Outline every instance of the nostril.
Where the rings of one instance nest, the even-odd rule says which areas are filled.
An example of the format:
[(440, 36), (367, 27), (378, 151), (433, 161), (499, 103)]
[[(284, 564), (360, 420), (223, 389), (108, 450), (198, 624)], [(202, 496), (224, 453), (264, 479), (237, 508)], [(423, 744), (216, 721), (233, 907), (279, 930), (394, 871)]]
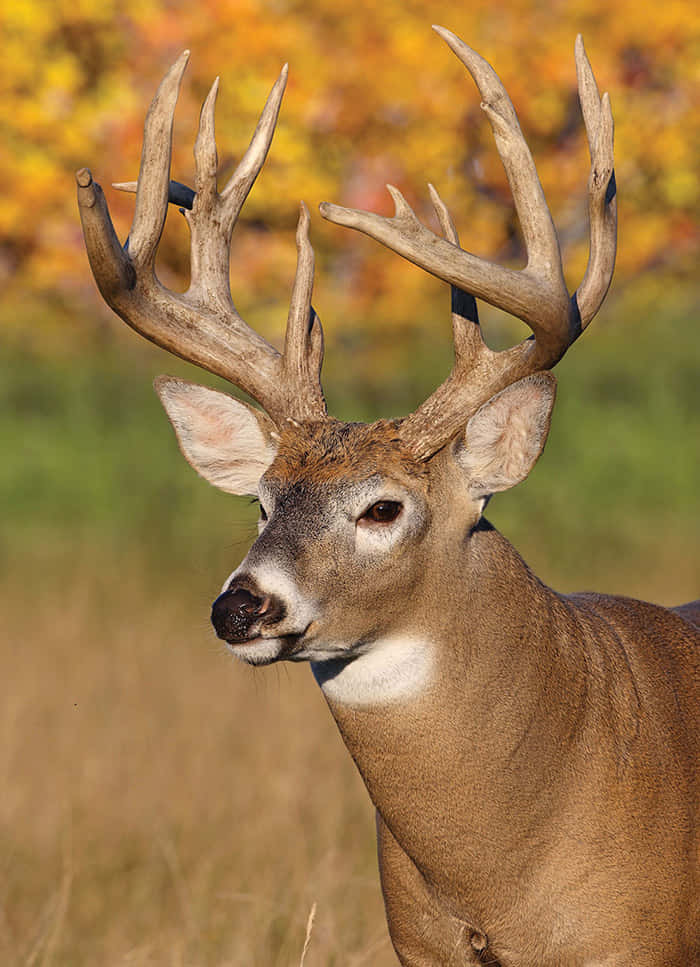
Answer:
[(237, 611), (249, 616), (256, 616), (262, 614), (265, 610), (264, 606), (268, 598), (259, 598), (243, 587), (227, 593), (229, 594), (226, 606), (233, 611)]
[(262, 617), (268, 615), (273, 609), (272, 598), (267, 594), (260, 602), (257, 611), (258, 616)]
[(212, 607), (211, 620), (217, 634), (221, 638), (228, 641), (243, 641), (249, 638), (253, 628), (260, 620), (268, 624), (278, 620), (282, 617), (284, 610), (281, 603), (271, 595), (258, 595), (245, 586), (235, 584), (217, 598)]

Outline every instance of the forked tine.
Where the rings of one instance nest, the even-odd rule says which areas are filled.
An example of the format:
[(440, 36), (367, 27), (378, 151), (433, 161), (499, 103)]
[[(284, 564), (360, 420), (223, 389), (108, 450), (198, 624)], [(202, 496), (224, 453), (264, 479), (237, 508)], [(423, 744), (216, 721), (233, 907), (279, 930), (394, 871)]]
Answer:
[[(286, 64), (272, 89), (245, 154), (221, 194), (217, 188), (218, 159), (215, 137), (215, 106), (219, 84), (217, 77), (203, 105), (195, 146), (195, 190), (170, 179), (172, 124), (178, 90), (188, 57), (186, 51), (162, 80), (147, 116), (139, 180), (114, 185), (121, 190), (136, 192), (136, 209), (131, 234), (124, 250), (118, 242), (102, 192), (86, 168), (77, 173), (79, 203), (89, 258), (98, 286), (109, 305), (140, 333), (172, 352), (230, 380), (259, 402), (279, 427), (286, 419), (322, 419), (327, 414), (320, 381), (323, 347), (322, 326), (311, 305), (315, 261), (308, 236), (309, 214), (302, 202), (297, 231), (297, 265), (282, 355), (246, 325), (232, 302), (229, 279), (229, 256), (232, 230), (270, 148), (287, 79)], [(551, 368), (594, 316), (610, 284), (615, 259), (616, 223), (612, 114), (606, 93), (601, 98), (580, 37), (575, 44), (578, 86), (591, 157), (589, 196), (591, 253), (583, 282), (571, 299), (566, 291), (557, 236), (534, 164), (512, 104), (500, 80), (488, 63), (448, 30), (434, 28), (470, 72), (478, 87), (511, 188), (527, 251), (527, 266), (519, 272), (477, 257), (462, 249), (449, 211), (431, 184), (429, 189), (444, 238), (423, 226), (397, 187), (387, 186), (396, 206), (392, 218), (322, 203), (320, 212), (330, 221), (360, 230), (451, 285), (455, 364), (449, 377), (400, 427), (400, 436), (420, 459), (427, 459), (457, 434), (480, 405), (511, 383), (539, 370)], [(169, 201), (181, 206), (191, 230), (191, 282), (184, 296), (167, 291), (156, 278), (153, 267)], [(524, 320), (535, 337), (498, 354), (483, 343), (475, 299), (480, 298)]]
[[(564, 281), (559, 242), (531, 154), (521, 132), (515, 109), (498, 77), (488, 63), (447, 29), (434, 28), (467, 68), (478, 87), (510, 185), (527, 252), (527, 266), (518, 272), (480, 258), (460, 248), (452, 221), (432, 186), (430, 190), (445, 238), (440, 238), (423, 225), (398, 190), (387, 185), (396, 205), (392, 218), (322, 203), (321, 214), (331, 221), (363, 232), (452, 286), (455, 366), (451, 375), (399, 428), (402, 438), (418, 457), (425, 460), (451, 440), (478, 407), (509, 384), (532, 373), (554, 366), (596, 313), (610, 284), (615, 259), (616, 219), (612, 146), (612, 119), (607, 94), (601, 99), (580, 38), (576, 42), (576, 56), (579, 90), (591, 155), (589, 190), (591, 253), (586, 274), (578, 292), (570, 298)], [(478, 297), (526, 322), (535, 337), (499, 354), (491, 351), (483, 343), (470, 297)]]
[[(229, 270), (231, 234), (244, 202), (263, 165), (272, 140), (287, 79), (286, 64), (273, 87), (246, 152), (224, 190), (218, 193), (214, 114), (218, 83), (216, 79), (203, 105), (195, 148), (195, 191), (170, 179), (170, 167), (173, 117), (181, 78), (188, 60), (186, 51), (168, 72), (157, 90), (146, 120), (139, 181), (116, 184), (118, 189), (136, 193), (136, 211), (128, 243), (123, 250), (116, 236), (102, 192), (86, 168), (77, 173), (79, 204), (89, 258), (98, 286), (109, 305), (133, 328), (165, 349), (233, 382), (260, 403), (278, 426), (288, 418), (321, 419), (327, 413), (320, 383), (323, 343), (320, 322), (312, 310), (313, 254), (308, 238), (308, 213), (303, 207), (297, 237), (299, 254), (286, 342), (289, 358), (283, 356), (243, 322), (230, 297)], [(154, 263), (169, 201), (181, 205), (191, 230), (191, 277), (189, 290), (182, 296), (165, 289), (155, 277)]]
[(408, 260), (446, 282), (500, 307), (534, 326), (541, 320), (543, 305), (541, 290), (533, 276), (525, 271), (520, 272), (491, 263), (455, 246), (446, 240), (438, 237), (429, 229), (423, 226), (399, 191), (391, 185), (386, 185), (395, 203), (395, 214), (390, 217), (344, 207), (324, 202), (318, 207), (323, 217), (339, 225), (356, 229), (382, 243)]
[(190, 291), (200, 298), (214, 298), (222, 308), (232, 306), (229, 276), (229, 251), (232, 232), (243, 205), (264, 163), (273, 137), (286, 84), (288, 71), (285, 64), (271, 91), (248, 147), (224, 189), (219, 194), (216, 180), (218, 163), (215, 139), (214, 111), (218, 92), (218, 77), (214, 83), (201, 109), (198, 133), (194, 148), (195, 166), (195, 199), (192, 212), (185, 212), (192, 234)]

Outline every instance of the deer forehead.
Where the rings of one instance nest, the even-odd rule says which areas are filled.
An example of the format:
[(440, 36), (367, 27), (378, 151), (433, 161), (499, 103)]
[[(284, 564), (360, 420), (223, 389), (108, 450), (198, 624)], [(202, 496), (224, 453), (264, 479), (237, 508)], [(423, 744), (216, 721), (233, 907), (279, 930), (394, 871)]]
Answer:
[(382, 420), (371, 424), (347, 423), (330, 419), (322, 421), (298, 423), (288, 421), (281, 434), (276, 457), (265, 475), (265, 480), (271, 483), (283, 484), (293, 481), (303, 481), (310, 484), (323, 485), (358, 482), (376, 476), (387, 477), (412, 487), (427, 487), (428, 470), (426, 464), (416, 459), (397, 435), (398, 422)]

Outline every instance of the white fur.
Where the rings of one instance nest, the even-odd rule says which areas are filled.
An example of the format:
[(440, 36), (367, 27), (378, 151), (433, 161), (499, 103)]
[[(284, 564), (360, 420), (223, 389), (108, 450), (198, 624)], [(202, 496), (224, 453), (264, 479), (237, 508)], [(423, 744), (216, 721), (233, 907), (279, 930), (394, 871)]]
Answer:
[(395, 544), (406, 536), (406, 525), (407, 511), (405, 507), (396, 521), (383, 524), (371, 523), (359, 520), (355, 529), (355, 549), (358, 554), (387, 554)]
[(410, 637), (391, 637), (374, 642), (356, 657), (349, 660), (337, 660), (325, 662), (312, 662), (313, 673), (328, 700), (340, 704), (358, 706), (372, 706), (407, 700), (418, 696), (428, 685), (432, 676), (434, 656), (434, 648), (427, 640)]
[(259, 638), (249, 642), (238, 644), (227, 644), (226, 646), (230, 654), (239, 660), (251, 665), (265, 665), (274, 662), (279, 656), (284, 644), (283, 640), (278, 638)]

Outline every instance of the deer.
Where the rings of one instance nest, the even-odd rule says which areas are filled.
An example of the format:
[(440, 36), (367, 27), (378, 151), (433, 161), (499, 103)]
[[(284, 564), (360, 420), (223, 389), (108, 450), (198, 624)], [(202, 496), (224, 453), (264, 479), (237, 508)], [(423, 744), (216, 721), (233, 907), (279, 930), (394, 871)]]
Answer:
[[(211, 619), (217, 635), (240, 661), (258, 667), (281, 661), (308, 662), (375, 807), (379, 873), (391, 942), (403, 967), (488, 963), (509, 967), (655, 967), (700, 964), (700, 892), (698, 888), (698, 713), (700, 601), (672, 608), (598, 593), (557, 594), (534, 575), (514, 548), (483, 516), (487, 501), (525, 479), (544, 448), (555, 398), (554, 366), (597, 314), (612, 280), (616, 251), (617, 200), (613, 160), (613, 121), (608, 94), (601, 96), (580, 35), (575, 46), (578, 89), (591, 160), (588, 194), (590, 257), (582, 283), (571, 297), (565, 285), (558, 236), (512, 102), (493, 68), (452, 32), (434, 28), (474, 79), (508, 177), (528, 258), (518, 271), (475, 256), (461, 247), (451, 213), (433, 185), (428, 186), (442, 235), (424, 226), (399, 190), (388, 185), (396, 209), (392, 217), (322, 203), (321, 216), (333, 223), (360, 231), (451, 286), (454, 367), (445, 381), (409, 416), (354, 424), (329, 417), (320, 380), (324, 335), (312, 302), (314, 267), (309, 211), (302, 202), (296, 235), (297, 261), (282, 352), (251, 329), (233, 306), (229, 280), (231, 232), (271, 145), (287, 77), (286, 64), (270, 94), (248, 148), (226, 186), (218, 191), (214, 117), (218, 78), (203, 104), (194, 151), (194, 189), (170, 179), (173, 113), (189, 52), (185, 51), (160, 83), (146, 120), (138, 181), (114, 185), (136, 194), (133, 224), (124, 247), (118, 240), (102, 190), (86, 168), (76, 173), (85, 244), (97, 286), (109, 306), (143, 337), (235, 385), (258, 405), (179, 378), (159, 376), (155, 385), (187, 462), (215, 488), (260, 500), (259, 535), (214, 600)], [(191, 279), (184, 295), (165, 289), (153, 268), (169, 201), (181, 207), (191, 234)], [(524, 320), (533, 335), (508, 350), (492, 351), (481, 335), (476, 298)]]

